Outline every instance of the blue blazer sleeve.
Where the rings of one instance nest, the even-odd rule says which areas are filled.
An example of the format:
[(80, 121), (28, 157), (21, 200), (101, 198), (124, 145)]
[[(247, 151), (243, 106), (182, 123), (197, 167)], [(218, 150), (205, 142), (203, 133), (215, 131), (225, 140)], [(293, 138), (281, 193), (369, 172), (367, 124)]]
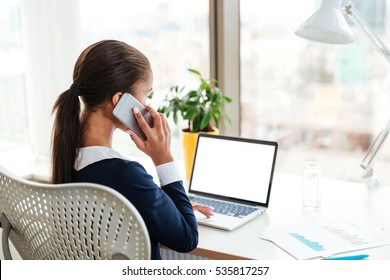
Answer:
[(155, 242), (159, 242), (167, 247), (179, 252), (189, 252), (196, 248), (198, 241), (198, 231), (196, 219), (193, 210), (192, 206), (184, 189), (182, 181), (173, 182), (160, 188), (153, 180), (152, 176), (147, 173), (143, 166), (136, 162), (129, 162), (125, 161), (122, 169), (117, 174), (115, 188), (127, 197), (139, 211), (147, 226), (151, 240)]

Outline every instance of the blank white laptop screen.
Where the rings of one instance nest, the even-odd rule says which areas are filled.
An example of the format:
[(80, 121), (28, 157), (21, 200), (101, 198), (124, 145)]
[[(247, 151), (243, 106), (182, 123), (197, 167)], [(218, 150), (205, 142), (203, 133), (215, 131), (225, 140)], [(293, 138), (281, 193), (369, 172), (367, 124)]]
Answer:
[(190, 187), (191, 191), (201, 192), (266, 204), (272, 176), (276, 146), (257, 142), (249, 142), (235, 138), (230, 139), (221, 137), (199, 137), (197, 149), (195, 157)]

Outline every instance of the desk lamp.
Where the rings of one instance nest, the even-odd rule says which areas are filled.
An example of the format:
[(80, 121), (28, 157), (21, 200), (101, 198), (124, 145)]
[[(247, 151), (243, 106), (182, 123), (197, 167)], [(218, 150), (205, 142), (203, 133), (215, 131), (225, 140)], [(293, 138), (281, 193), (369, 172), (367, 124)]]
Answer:
[[(348, 16), (355, 24), (361, 28), (384, 58), (390, 63), (390, 54), (389, 50), (380, 38), (374, 32), (370, 25), (364, 19), (356, 9), (350, 0), (348, 4), (341, 8), (341, 0), (322, 0), (319, 7), (311, 17), (307, 20), (296, 30), (295, 34), (306, 39), (323, 43), (340, 44), (351, 43), (354, 38), (347, 22), (342, 13)], [(390, 119), (386, 126), (376, 138), (368, 150), (361, 164), (365, 172), (364, 177), (366, 180), (367, 186), (371, 188), (375, 187), (379, 187), (381, 183), (378, 177), (374, 176), (373, 168), (378, 155), (390, 131)]]

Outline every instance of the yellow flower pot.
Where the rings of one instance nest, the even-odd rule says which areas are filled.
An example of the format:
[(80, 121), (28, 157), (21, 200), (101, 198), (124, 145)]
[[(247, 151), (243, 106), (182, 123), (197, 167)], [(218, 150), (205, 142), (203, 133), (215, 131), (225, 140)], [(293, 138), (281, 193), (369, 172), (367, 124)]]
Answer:
[[(182, 130), (180, 136), (182, 144), (184, 161), (185, 165), (185, 171), (186, 179), (189, 180), (191, 176), (192, 169), (195, 151), (196, 144), (198, 135), (198, 133), (194, 132), (187, 132)], [(207, 132), (205, 133), (212, 134), (218, 134), (219, 130), (215, 128), (213, 132)]]

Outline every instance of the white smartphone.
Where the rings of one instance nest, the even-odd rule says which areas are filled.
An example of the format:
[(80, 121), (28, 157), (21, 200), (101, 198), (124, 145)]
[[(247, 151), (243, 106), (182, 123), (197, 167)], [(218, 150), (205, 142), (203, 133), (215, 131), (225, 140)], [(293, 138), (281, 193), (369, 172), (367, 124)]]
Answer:
[(137, 107), (150, 127), (153, 124), (151, 115), (149, 113), (141, 103), (129, 93), (123, 93), (123, 94), (113, 110), (113, 115), (127, 127), (134, 131), (138, 136), (144, 140), (146, 140), (146, 136), (138, 124), (137, 120), (136, 120), (133, 112), (133, 108)]

